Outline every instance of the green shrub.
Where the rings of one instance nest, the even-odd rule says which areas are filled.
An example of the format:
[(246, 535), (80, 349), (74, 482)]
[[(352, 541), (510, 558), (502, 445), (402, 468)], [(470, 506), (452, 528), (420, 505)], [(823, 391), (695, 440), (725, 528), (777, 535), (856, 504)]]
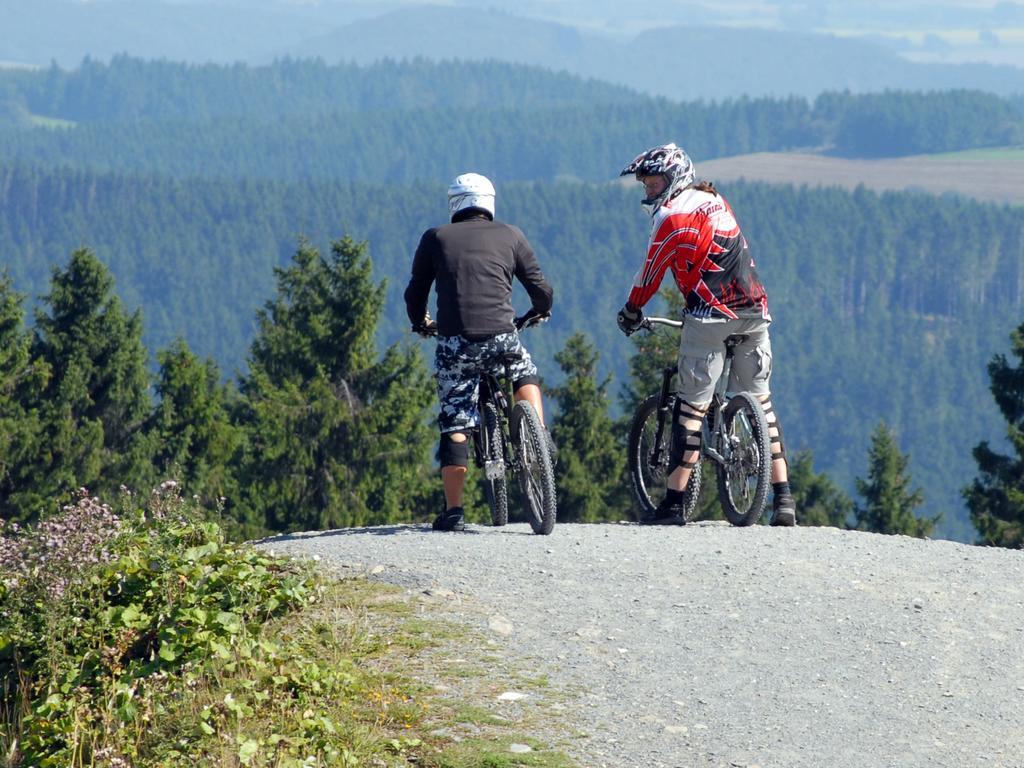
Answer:
[[(204, 520), (194, 503), (181, 499), (175, 483), (168, 481), (142, 502), (125, 492), (115, 510), (82, 492), (79, 501), (31, 528), (6, 530), (0, 541), (0, 677), (7, 764), (36, 766), (137, 765), (154, 757), (146, 751), (155, 738), (167, 738), (167, 725), (156, 726), (183, 706), (182, 690), (196, 692), (229, 673), (242, 690), (223, 692), (218, 707), (204, 705), (190, 722), (175, 721), (173, 728), (186, 743), (230, 733), (238, 764), (252, 764), (255, 741), (232, 731), (236, 721), (276, 695), (301, 696), (303, 691), (333, 689), (346, 682), (312, 663), (300, 663), (260, 633), (263, 624), (274, 617), (315, 601), (318, 591), (312, 572), (296, 562), (277, 558), (250, 546), (226, 543), (218, 525)], [(296, 752), (317, 753), (316, 734), (332, 732), (332, 723), (316, 720), (302, 725)], [(175, 755), (164, 753), (157, 764), (175, 764)]]

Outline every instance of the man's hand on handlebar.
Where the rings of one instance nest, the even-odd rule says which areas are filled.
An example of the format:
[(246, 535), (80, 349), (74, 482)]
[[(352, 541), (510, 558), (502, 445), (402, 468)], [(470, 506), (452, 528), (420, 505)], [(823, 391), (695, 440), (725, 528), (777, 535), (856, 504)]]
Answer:
[(643, 325), (644, 318), (642, 311), (638, 308), (634, 308), (628, 302), (619, 311), (617, 317), (617, 323), (620, 330), (628, 337)]
[(437, 323), (430, 316), (428, 312), (421, 323), (412, 325), (412, 331), (425, 338), (434, 337), (438, 335), (438, 330)]
[(531, 308), (524, 314), (515, 318), (513, 322), (516, 329), (519, 330), (544, 322), (550, 319), (550, 312), (540, 313)]

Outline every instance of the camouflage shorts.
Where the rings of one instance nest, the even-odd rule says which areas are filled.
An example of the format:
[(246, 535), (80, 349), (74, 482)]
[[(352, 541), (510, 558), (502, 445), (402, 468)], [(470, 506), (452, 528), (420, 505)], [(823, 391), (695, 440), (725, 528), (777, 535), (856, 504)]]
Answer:
[(470, 429), (476, 425), (478, 408), (478, 383), (481, 375), (488, 372), (500, 377), (504, 375), (503, 353), (516, 351), (521, 357), (509, 367), (512, 382), (532, 379), (536, 382), (537, 369), (516, 332), (509, 332), (479, 341), (471, 341), (461, 336), (439, 336), (435, 354), (435, 364), (438, 396), (440, 404), (439, 425), (441, 433)]

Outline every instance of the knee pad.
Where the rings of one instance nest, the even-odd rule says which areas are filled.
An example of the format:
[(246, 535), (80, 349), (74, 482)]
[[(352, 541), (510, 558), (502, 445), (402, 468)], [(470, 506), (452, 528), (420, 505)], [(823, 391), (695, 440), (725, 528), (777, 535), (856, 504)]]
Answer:
[(540, 379), (538, 375), (526, 375), (513, 381), (513, 391), (517, 391), (522, 387), (526, 385), (540, 385)]
[[(672, 469), (679, 467), (691, 469), (697, 465), (702, 443), (702, 431), (701, 426), (704, 416), (704, 412), (678, 398), (673, 410), (672, 429), (672, 449), (670, 455), (670, 465)], [(692, 430), (681, 422), (693, 420), (698, 422), (697, 430)], [(685, 459), (686, 454), (696, 452), (696, 459), (689, 461)]]
[[(439, 457), (441, 467), (450, 466), (468, 467), (470, 446), (469, 433), (462, 430), (445, 433), (440, 436)], [(454, 434), (460, 434), (467, 438), (460, 442), (451, 439)]]
[(786, 454), (781, 424), (778, 420), (770, 399), (768, 399), (762, 402), (762, 407), (764, 411), (769, 428), (769, 432), (771, 449), (771, 456), (772, 460), (781, 459), (786, 460)]

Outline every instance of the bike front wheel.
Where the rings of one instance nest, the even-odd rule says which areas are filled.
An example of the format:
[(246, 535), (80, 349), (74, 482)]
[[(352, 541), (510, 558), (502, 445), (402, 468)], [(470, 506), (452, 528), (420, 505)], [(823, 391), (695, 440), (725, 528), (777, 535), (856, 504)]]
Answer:
[(508, 521), (508, 505), (504, 450), (497, 407), (492, 402), (486, 402), (483, 407), (482, 429), (486, 430), (486, 449), (484, 457), (483, 477), (484, 493), (490, 509), (492, 525), (498, 527), (506, 525)]
[(512, 411), (511, 426), (513, 449), (517, 455), (516, 468), (528, 521), (536, 534), (548, 535), (552, 532), (556, 519), (556, 489), (546, 435), (535, 410), (531, 404), (525, 401), (517, 401)]
[[(669, 401), (668, 410), (663, 419), (659, 419), (659, 395), (655, 394), (641, 402), (634, 414), (627, 443), (628, 465), (632, 490), (639, 509), (640, 518), (652, 517), (665, 496), (671, 449), (671, 417), (673, 403)], [(699, 498), (702, 479), (701, 461), (691, 471), (684, 497), (682, 515), (685, 521), (689, 522), (695, 514)]]
[(748, 526), (758, 521), (765, 509), (771, 476), (771, 455), (769, 429), (763, 409), (759, 401), (751, 393), (741, 392), (731, 398), (722, 413), (721, 435), (725, 444), (720, 447), (725, 462), (716, 465), (719, 495), (726, 519), (734, 526)]

